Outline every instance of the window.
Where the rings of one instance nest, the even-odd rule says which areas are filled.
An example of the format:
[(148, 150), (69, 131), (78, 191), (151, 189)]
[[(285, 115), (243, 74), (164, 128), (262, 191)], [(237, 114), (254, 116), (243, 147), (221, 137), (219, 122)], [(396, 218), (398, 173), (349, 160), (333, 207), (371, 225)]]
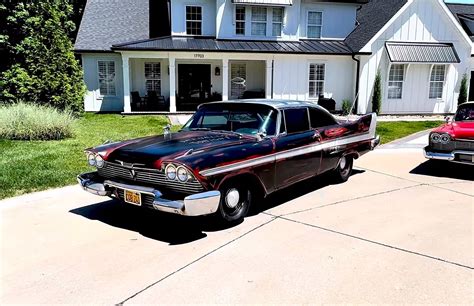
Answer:
[(295, 109), (286, 109), (284, 112), (285, 116), (286, 128), (288, 134), (296, 133), (310, 130), (309, 129), (309, 121), (307, 108), (297, 108)]
[(263, 7), (252, 7), (251, 16), (251, 34), (255, 36), (266, 36), (267, 11), (267, 8)]
[(186, 33), (189, 35), (202, 35), (202, 7), (198, 6), (186, 6)]
[(308, 11), (307, 32), (307, 37), (310, 38), (321, 38), (322, 32), (322, 12), (314, 12), (310, 11), (309, 13)]
[(404, 65), (400, 64), (395, 64), (393, 65), (392, 65), (389, 72), (388, 85), (388, 99), (400, 99), (402, 98), (402, 94), (404, 77)]
[(325, 65), (323, 64), (310, 64), (309, 75), (309, 97), (312, 98), (319, 98), (320, 95), (323, 94), (324, 90), (325, 67)]
[(281, 36), (282, 31), (283, 17), (284, 13), (284, 9), (282, 8), (273, 8), (272, 15), (272, 36)]
[(244, 63), (232, 63), (231, 66), (231, 97), (234, 98), (241, 98), (246, 88), (246, 64)]
[(236, 14), (235, 19), (235, 29), (236, 35), (245, 35), (245, 20), (246, 10), (244, 6), (236, 6), (235, 13)]
[(443, 95), (443, 90), (445, 78), (445, 65), (434, 65), (432, 69), (430, 79), (430, 83), (429, 98), (432, 99), (441, 99)]
[(116, 75), (115, 70), (115, 61), (98, 61), (98, 68), (99, 90), (101, 96), (116, 96), (115, 78)]
[(145, 63), (145, 71), (146, 87), (146, 91), (155, 91), (159, 96), (161, 93), (161, 68), (160, 63)]
[(318, 128), (333, 125), (337, 124), (336, 123), (333, 117), (329, 114), (321, 109), (315, 108), (310, 107), (309, 110), (311, 127), (314, 128)]

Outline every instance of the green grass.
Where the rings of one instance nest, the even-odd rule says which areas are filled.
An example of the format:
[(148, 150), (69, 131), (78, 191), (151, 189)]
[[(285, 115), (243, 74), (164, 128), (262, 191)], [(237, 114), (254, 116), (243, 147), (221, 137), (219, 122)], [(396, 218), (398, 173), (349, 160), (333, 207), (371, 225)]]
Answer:
[(380, 135), (382, 144), (387, 143), (392, 141), (409, 135), (423, 130), (432, 129), (438, 126), (444, 122), (440, 121), (424, 121), (416, 122), (400, 121), (395, 122), (377, 122), (377, 133)]
[[(22, 141), (0, 140), (0, 199), (40, 190), (74, 184), (76, 175), (92, 169), (87, 165), (83, 149), (100, 144), (108, 140), (114, 141), (155, 134), (161, 134), (164, 126), (169, 123), (165, 116), (131, 116), (87, 114), (74, 122), (73, 127), (73, 137), (65, 140), (45, 141)], [(384, 143), (410, 134), (422, 130), (432, 128), (440, 124), (440, 122), (380, 122), (377, 129)]]

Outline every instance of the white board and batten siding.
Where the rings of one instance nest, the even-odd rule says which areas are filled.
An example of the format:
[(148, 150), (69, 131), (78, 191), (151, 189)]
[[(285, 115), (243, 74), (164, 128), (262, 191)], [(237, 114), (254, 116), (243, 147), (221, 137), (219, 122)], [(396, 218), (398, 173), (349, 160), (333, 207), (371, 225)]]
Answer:
[[(123, 91), (122, 64), (121, 55), (116, 53), (84, 53), (82, 56), (82, 64), (84, 72), (84, 80), (87, 87), (87, 91), (84, 102), (85, 111), (92, 112), (116, 112), (123, 111), (123, 99), (124, 95)], [(110, 61), (114, 62), (115, 76), (114, 80), (115, 90), (115, 95), (102, 96), (100, 93), (99, 82), (99, 61)]]
[(186, 6), (198, 6), (202, 8), (202, 36), (216, 36), (216, 0), (173, 0), (171, 7), (171, 30), (172, 34), (177, 36), (186, 35)]
[[(361, 56), (360, 91), (358, 113), (370, 112), (372, 108), (371, 100), (375, 78), (378, 70), (380, 70), (382, 79), (382, 113), (449, 113), (454, 112), (457, 106), (457, 99), (462, 75), (469, 71), (469, 61), (464, 60), (470, 57), (471, 48), (459, 30), (438, 1), (428, 0), (414, 0), (406, 6), (402, 12), (396, 18), (372, 44), (366, 46), (361, 52), (369, 52), (373, 54)], [(385, 46), (386, 41), (413, 42), (417, 43), (424, 42), (435, 42), (452, 43), (462, 62), (458, 64), (448, 64), (446, 68), (445, 81), (443, 91), (443, 97), (439, 99), (429, 99), (429, 83), (432, 64), (422, 64), (414, 63), (405, 65), (405, 75), (401, 99), (388, 99), (388, 77), (390, 62)]]

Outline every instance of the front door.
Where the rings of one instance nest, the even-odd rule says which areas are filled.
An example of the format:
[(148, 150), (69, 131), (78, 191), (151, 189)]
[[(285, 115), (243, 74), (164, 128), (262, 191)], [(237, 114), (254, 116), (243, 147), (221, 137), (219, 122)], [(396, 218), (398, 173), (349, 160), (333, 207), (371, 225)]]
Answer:
[(178, 110), (196, 110), (196, 106), (201, 103), (205, 102), (211, 97), (211, 65), (207, 64), (178, 64), (178, 97), (177, 106)]
[(474, 71), (471, 71), (470, 85), (469, 90), (468, 101), (474, 101)]

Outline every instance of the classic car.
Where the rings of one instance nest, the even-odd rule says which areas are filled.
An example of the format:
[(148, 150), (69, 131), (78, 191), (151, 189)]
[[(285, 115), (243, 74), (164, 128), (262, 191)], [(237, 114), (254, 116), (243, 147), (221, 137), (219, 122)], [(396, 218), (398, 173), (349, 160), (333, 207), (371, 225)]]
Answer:
[(332, 172), (332, 177), (341, 182), (346, 181), (352, 173), (353, 160), (377, 146), (380, 138), (375, 134), (376, 114), (370, 114), (351, 120), (346, 119), (338, 120), (326, 110), (313, 103), (307, 102), (257, 99), (206, 103), (199, 106), (197, 111), (179, 132), (171, 133), (167, 130), (163, 135), (147, 137), (102, 145), (85, 150), (89, 165), (96, 167), (97, 171), (78, 175), (78, 181), (85, 190), (98, 195), (112, 197), (131, 204), (182, 215), (193, 216), (213, 214), (223, 220), (232, 222), (243, 218), (248, 212), (251, 205), (256, 204), (258, 199), (295, 183), (326, 172)]
[(429, 145), (424, 148), (424, 154), (426, 158), (434, 160), (440, 160), (466, 164), (474, 165), (474, 102), (460, 104), (454, 118), (448, 117), (445, 124), (444, 124), (430, 132), (429, 137)]

